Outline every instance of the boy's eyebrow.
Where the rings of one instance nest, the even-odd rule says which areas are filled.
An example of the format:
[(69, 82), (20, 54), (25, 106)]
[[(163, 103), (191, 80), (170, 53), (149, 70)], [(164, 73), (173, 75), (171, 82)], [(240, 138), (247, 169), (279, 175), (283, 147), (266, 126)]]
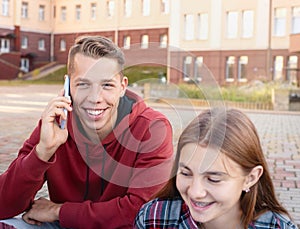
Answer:
[[(106, 79), (102, 79), (101, 82), (112, 82), (115, 80), (112, 78), (108, 78)], [(90, 80), (83, 77), (80, 77), (75, 80), (76, 81), (90, 81)]]
[(113, 82), (115, 80), (112, 78), (108, 78), (110, 79), (104, 79), (100, 81), (102, 82)]
[(74, 80), (77, 81), (89, 81), (89, 80), (83, 77), (84, 78), (80, 77)]

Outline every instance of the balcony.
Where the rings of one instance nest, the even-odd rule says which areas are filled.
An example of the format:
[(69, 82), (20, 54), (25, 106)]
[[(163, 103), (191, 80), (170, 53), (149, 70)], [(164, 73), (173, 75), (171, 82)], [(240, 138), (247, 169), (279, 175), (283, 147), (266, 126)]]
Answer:
[(300, 52), (300, 34), (291, 34), (290, 37), (290, 41), (289, 52), (293, 53), (298, 52)]

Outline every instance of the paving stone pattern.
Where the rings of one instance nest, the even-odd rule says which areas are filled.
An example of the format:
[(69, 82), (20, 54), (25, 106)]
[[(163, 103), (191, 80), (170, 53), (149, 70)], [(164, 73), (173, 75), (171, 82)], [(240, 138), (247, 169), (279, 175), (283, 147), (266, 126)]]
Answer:
[[(260, 136), (263, 149), (267, 159), (274, 184), (279, 199), (291, 214), (295, 222), (300, 226), (300, 113), (294, 112), (246, 111), (258, 130)], [(18, 151), (25, 139), (29, 137), (47, 103), (51, 98), (55, 97), (61, 88), (60, 85), (32, 85), (28, 86), (0, 86), (0, 173), (4, 172), (14, 158), (16, 158)], [(174, 104), (162, 104), (148, 103), (152, 106), (166, 115), (170, 120), (174, 130), (174, 148), (181, 132), (188, 122), (200, 112), (202, 108), (184, 107), (178, 107)], [(48, 196), (46, 184), (36, 196)]]

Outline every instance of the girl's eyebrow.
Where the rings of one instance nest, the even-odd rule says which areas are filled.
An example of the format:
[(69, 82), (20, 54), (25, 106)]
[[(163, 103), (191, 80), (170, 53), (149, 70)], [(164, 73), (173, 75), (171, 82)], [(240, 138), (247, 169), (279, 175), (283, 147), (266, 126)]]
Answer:
[(229, 175), (227, 173), (218, 171), (207, 171), (209, 172), (205, 172), (205, 174), (210, 175), (218, 176), (222, 176)]
[[(221, 176), (227, 175), (225, 176), (229, 175), (225, 172), (219, 171), (207, 171), (200, 174), (210, 175)], [(190, 171), (191, 171), (191, 169), (183, 163), (181, 161), (179, 164), (179, 167), (181, 167)]]
[(179, 167), (182, 167), (188, 170), (192, 170), (183, 163), (181, 161), (179, 164)]

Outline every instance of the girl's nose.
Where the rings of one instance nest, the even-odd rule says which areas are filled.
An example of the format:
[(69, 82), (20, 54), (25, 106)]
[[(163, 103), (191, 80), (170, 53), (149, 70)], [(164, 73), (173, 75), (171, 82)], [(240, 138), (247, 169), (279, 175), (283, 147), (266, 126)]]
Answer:
[(207, 195), (207, 190), (206, 190), (204, 182), (201, 181), (201, 178), (194, 178), (189, 187), (188, 193), (190, 196), (190, 197), (194, 199), (203, 198)]

